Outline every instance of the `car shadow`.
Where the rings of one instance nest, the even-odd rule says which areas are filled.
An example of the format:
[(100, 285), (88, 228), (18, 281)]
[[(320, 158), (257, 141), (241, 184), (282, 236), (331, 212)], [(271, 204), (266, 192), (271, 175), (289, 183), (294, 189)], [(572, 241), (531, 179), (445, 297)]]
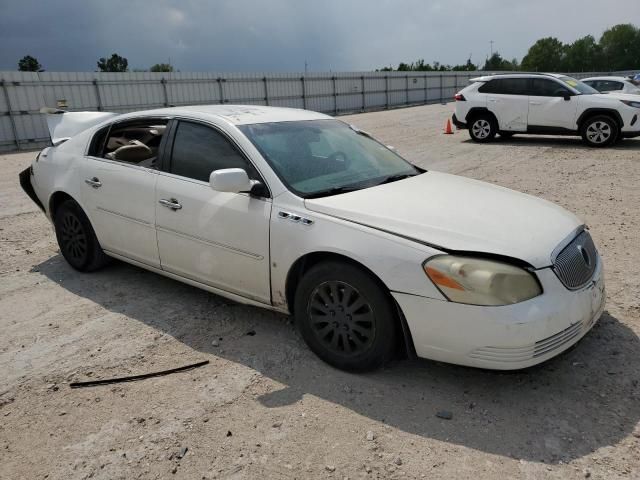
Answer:
[[(521, 135), (515, 135), (509, 138), (502, 138), (498, 136), (493, 142), (477, 144), (483, 146), (501, 144), (513, 146), (532, 147), (555, 147), (581, 149), (596, 151), (600, 149), (593, 149), (584, 144), (579, 137), (563, 136), (543, 136)], [(640, 139), (634, 138), (629, 138), (605, 148), (605, 150), (640, 150)], [(466, 143), (475, 143), (470, 138), (463, 141)]]
[[(195, 351), (218, 356), (254, 369), (286, 387), (263, 395), (256, 399), (265, 407), (274, 408), (292, 404), (310, 394), (349, 409), (358, 414), (409, 433), (461, 445), (493, 454), (546, 463), (566, 462), (589, 454), (604, 446), (614, 445), (629, 435), (640, 418), (640, 404), (635, 396), (640, 368), (640, 341), (632, 330), (606, 312), (590, 333), (575, 347), (545, 364), (523, 371), (504, 373), (454, 366), (426, 360), (399, 360), (381, 370), (366, 374), (352, 374), (336, 370), (323, 363), (308, 350), (287, 316), (234, 303), (201, 290), (120, 262), (92, 274), (81, 274), (72, 270), (59, 254), (33, 268), (75, 295), (86, 298), (112, 312), (119, 313), (169, 335)], [(435, 416), (442, 409), (451, 412), (454, 418), (447, 420)]]

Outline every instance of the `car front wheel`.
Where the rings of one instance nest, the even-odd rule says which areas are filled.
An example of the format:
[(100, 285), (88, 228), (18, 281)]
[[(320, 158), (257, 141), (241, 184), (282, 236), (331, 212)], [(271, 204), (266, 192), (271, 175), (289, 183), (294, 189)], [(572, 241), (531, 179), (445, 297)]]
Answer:
[(296, 291), (294, 310), (297, 324), (303, 338), (312, 351), (323, 360), (336, 368), (353, 371), (362, 371), (376, 369), (392, 357), (395, 348), (396, 328), (396, 311), (388, 293), (380, 283), (369, 274), (357, 267), (346, 263), (326, 262), (312, 267), (303, 277)]
[(599, 115), (588, 119), (583, 123), (581, 131), (583, 140), (589, 147), (605, 147), (610, 145), (617, 140), (619, 133), (618, 125), (614, 119), (605, 115)]
[(100, 246), (93, 229), (88, 219), (80, 206), (73, 199), (67, 199), (55, 210), (54, 223), (56, 236), (60, 250), (64, 258), (74, 269), (84, 272), (89, 272), (99, 269), (107, 263), (108, 258)]
[(471, 139), (477, 142), (488, 142), (494, 139), (497, 133), (497, 126), (494, 118), (488, 115), (481, 115), (474, 118), (470, 123), (469, 132)]

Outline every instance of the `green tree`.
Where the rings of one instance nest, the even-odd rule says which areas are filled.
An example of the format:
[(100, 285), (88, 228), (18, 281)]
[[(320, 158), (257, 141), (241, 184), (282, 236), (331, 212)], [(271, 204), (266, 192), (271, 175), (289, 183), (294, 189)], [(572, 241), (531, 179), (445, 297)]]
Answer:
[(453, 72), (454, 71), (474, 71), (478, 70), (478, 66), (472, 63), (470, 58), (468, 59), (466, 63), (462, 65), (456, 65), (452, 67)]
[(605, 31), (600, 39), (599, 43), (603, 56), (605, 69), (612, 70), (625, 70), (640, 67), (640, 29), (631, 24), (619, 24)]
[(104, 72), (126, 72), (128, 69), (128, 60), (125, 58), (118, 55), (119, 54), (114, 53), (110, 58), (106, 59), (103, 57), (98, 60), (97, 64), (99, 71)]
[(19, 71), (26, 71), (35, 72), (42, 71), (42, 66), (35, 57), (29, 56), (31, 55), (27, 55), (20, 59), (18, 63)]
[(564, 64), (562, 70), (570, 72), (598, 71), (603, 69), (602, 54), (601, 48), (592, 35), (588, 35), (575, 41), (571, 44), (566, 46), (565, 51)]
[(154, 64), (154, 65), (150, 67), (150, 71), (153, 72), (173, 72), (174, 68), (171, 64), (167, 63), (161, 63), (157, 64)]
[(499, 52), (494, 52), (492, 56), (487, 59), (482, 69), (486, 71), (506, 71), (517, 70), (518, 68), (517, 60), (513, 59), (511, 62), (505, 59), (503, 59)]
[(537, 40), (529, 49), (522, 61), (522, 68), (525, 70), (534, 71), (557, 72), (565, 70), (564, 63), (566, 47), (561, 41), (554, 37), (548, 37)]

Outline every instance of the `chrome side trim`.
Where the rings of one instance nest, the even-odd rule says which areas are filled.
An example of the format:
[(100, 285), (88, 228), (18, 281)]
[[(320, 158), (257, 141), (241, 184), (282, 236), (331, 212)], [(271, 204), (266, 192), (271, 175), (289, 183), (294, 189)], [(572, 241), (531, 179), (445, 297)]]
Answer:
[(139, 224), (150, 227), (153, 227), (153, 224), (137, 218), (129, 216), (113, 211), (106, 209), (102, 207), (96, 207), (96, 210), (112, 215), (128, 220), (132, 221)]
[(265, 258), (261, 255), (239, 249), (223, 244), (216, 242), (200, 237), (189, 235), (166, 227), (160, 226), (156, 226), (156, 230), (175, 235), (207, 245), (222, 249), (241, 255), (246, 256), (255, 260), (262, 260)]
[(279, 211), (278, 216), (279, 218), (288, 220), (297, 223), (308, 226), (313, 225), (314, 221), (310, 219), (291, 212)]

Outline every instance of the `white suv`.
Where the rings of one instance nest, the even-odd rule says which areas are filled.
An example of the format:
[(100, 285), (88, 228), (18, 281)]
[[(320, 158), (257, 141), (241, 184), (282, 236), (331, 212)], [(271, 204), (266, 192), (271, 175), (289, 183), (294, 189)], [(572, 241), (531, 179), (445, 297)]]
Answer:
[(640, 103), (638, 96), (619, 93), (602, 94), (593, 88), (573, 78), (559, 74), (522, 73), (485, 76), (472, 79), (472, 84), (455, 94), (456, 106), (453, 122), (459, 128), (468, 129), (472, 140), (479, 142), (491, 141), (497, 133), (506, 138), (516, 133), (566, 135), (581, 135), (586, 144), (593, 147), (605, 147), (620, 139), (640, 136)]

